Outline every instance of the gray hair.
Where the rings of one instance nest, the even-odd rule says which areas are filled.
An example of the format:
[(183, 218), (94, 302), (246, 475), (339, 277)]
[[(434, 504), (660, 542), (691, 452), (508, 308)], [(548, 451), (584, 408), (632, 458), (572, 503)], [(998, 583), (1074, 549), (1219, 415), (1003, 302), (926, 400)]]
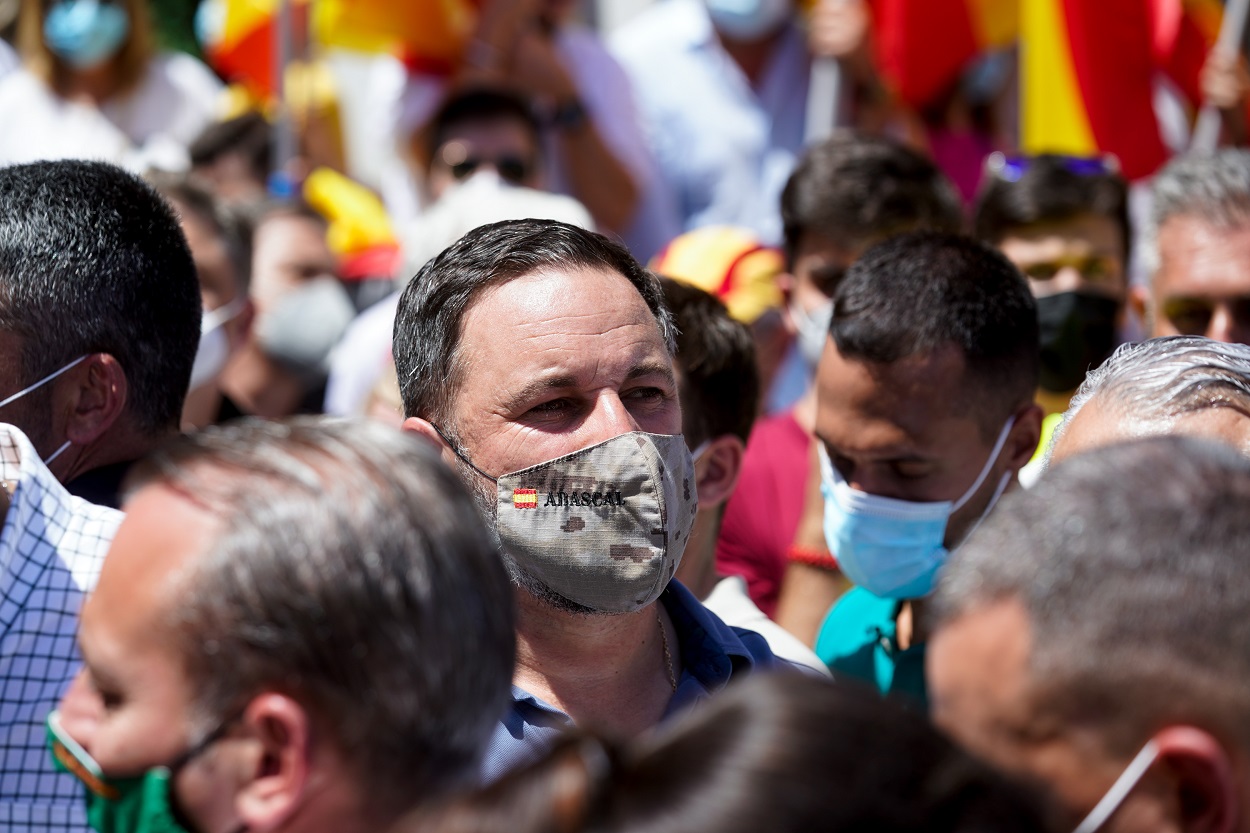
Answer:
[(528, 219), (494, 223), (474, 229), (425, 265), (409, 283), (400, 299), (394, 325), (393, 352), (406, 416), (446, 421), (451, 401), (458, 390), (461, 380), (456, 357), (464, 314), (483, 290), (541, 270), (586, 267), (616, 272), (633, 285), (651, 311), (670, 355), (675, 353), (676, 326), (666, 305), (658, 278), (639, 265), (626, 248), (596, 233), (559, 221)]
[(1142, 252), (1142, 264), (1145, 273), (1152, 281), (1161, 264), (1161, 255), (1158, 242), (1159, 230), (1168, 219), (1183, 215), (1192, 216), (1219, 229), (1228, 229), (1250, 224), (1250, 150), (1224, 148), (1211, 155), (1186, 155), (1174, 159), (1156, 176), (1151, 187), (1152, 207), (1145, 231)]
[(1030, 696), (1040, 718), (1096, 728), (1113, 754), (1130, 755), (1160, 724), (1183, 723), (1199, 726), (1243, 746), (1250, 744), (1250, 570), (1245, 569), (1245, 548), (1250, 532), (1250, 461), (1221, 445), (1175, 435), (1112, 445), (1064, 461), (1030, 490), (1012, 493), (952, 557), (940, 581), (932, 612), (937, 628), (975, 609), (1010, 599), (1022, 604), (1031, 627)]
[(194, 714), (205, 727), (223, 722), (263, 691), (280, 691), (300, 702), (344, 759), (372, 808), (382, 818), (471, 778), (485, 744), (508, 700), (515, 653), (513, 594), (505, 570), (464, 485), (426, 443), (374, 423), (306, 418), (282, 423), (247, 420), (180, 438), (141, 463), (128, 488), (157, 484), (175, 490), (213, 514), (220, 530), (182, 577), (168, 613), (195, 700)]
[(1165, 433), (1178, 416), (1209, 408), (1232, 407), (1250, 414), (1250, 346), (1216, 341), (1201, 336), (1168, 336), (1122, 346), (1102, 365), (1089, 373), (1073, 398), (1047, 449), (1047, 459), (1081, 409), (1094, 399), (1125, 421), (1130, 421), (1143, 433)]

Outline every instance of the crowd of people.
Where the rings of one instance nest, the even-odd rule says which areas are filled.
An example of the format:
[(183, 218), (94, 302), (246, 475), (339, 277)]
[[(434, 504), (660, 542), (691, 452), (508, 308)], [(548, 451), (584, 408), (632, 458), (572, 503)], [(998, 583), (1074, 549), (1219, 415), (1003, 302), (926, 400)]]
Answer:
[[(147, 0), (45, 0), (0, 5), (0, 831), (19, 833), (314, 833), (661, 833), (872, 830), (902, 833), (1236, 833), (1250, 827), (1250, 570), (1240, 561), (1250, 524), (1250, 151), (1237, 146), (1250, 80), (1245, 62), (1213, 55), (1203, 88), (1225, 116), (1221, 149), (1178, 155), (1148, 180), (1127, 182), (1114, 158), (1020, 153), (989, 118), (982, 62), (933, 111), (908, 115), (875, 61), (867, 0), (819, 0), (802, 14), (789, 0), (658, 0), (608, 36), (584, 25), (572, 0), (483, 0), (462, 55), (449, 68), (379, 59), (378, 85), (338, 97), (389, 97), (371, 164), (356, 171), (334, 116), (227, 109), (224, 79), (191, 55), (160, 52)], [(842, 71), (838, 131), (813, 138), (812, 67), (832, 60)]]

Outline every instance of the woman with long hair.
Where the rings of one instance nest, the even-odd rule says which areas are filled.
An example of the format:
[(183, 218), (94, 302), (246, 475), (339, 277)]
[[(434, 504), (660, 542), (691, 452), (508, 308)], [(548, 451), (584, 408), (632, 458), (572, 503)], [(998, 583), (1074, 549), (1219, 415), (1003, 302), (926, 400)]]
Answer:
[(29, 0), (21, 5), (17, 40), (23, 67), (0, 80), (0, 165), (58, 158), (93, 158), (116, 162), (139, 172), (151, 168), (180, 169), (187, 167), (186, 147), (215, 116), (221, 84), (204, 64), (187, 55), (156, 52), (146, 0)]

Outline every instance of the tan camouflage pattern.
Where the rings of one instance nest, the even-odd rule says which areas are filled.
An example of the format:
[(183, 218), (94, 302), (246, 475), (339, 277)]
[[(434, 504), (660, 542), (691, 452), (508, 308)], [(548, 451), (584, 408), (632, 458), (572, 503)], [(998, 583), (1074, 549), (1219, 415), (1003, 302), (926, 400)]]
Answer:
[(697, 504), (692, 458), (683, 436), (632, 432), (520, 471), (501, 476), (497, 482), (497, 529), (503, 547), (523, 568), (565, 598), (598, 611), (620, 613), (635, 611), (655, 601), (675, 574), (693, 525)]

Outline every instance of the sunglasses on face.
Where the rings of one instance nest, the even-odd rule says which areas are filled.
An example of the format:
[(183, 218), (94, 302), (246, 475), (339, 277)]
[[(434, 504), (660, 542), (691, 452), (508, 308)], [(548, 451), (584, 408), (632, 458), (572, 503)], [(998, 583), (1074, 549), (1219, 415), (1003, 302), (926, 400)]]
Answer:
[(1250, 329), (1250, 296), (1236, 296), (1225, 298), (1181, 297), (1169, 298), (1162, 303), (1162, 312), (1180, 334), (1203, 336), (1208, 332), (1218, 307), (1225, 305), (1236, 329)]
[(521, 185), (529, 176), (532, 170), (532, 164), (522, 157), (513, 155), (503, 155), (494, 159), (474, 157), (467, 157), (449, 166), (452, 175), (458, 182), (468, 178), (484, 165), (490, 165), (497, 171), (501, 178), (513, 185)]

